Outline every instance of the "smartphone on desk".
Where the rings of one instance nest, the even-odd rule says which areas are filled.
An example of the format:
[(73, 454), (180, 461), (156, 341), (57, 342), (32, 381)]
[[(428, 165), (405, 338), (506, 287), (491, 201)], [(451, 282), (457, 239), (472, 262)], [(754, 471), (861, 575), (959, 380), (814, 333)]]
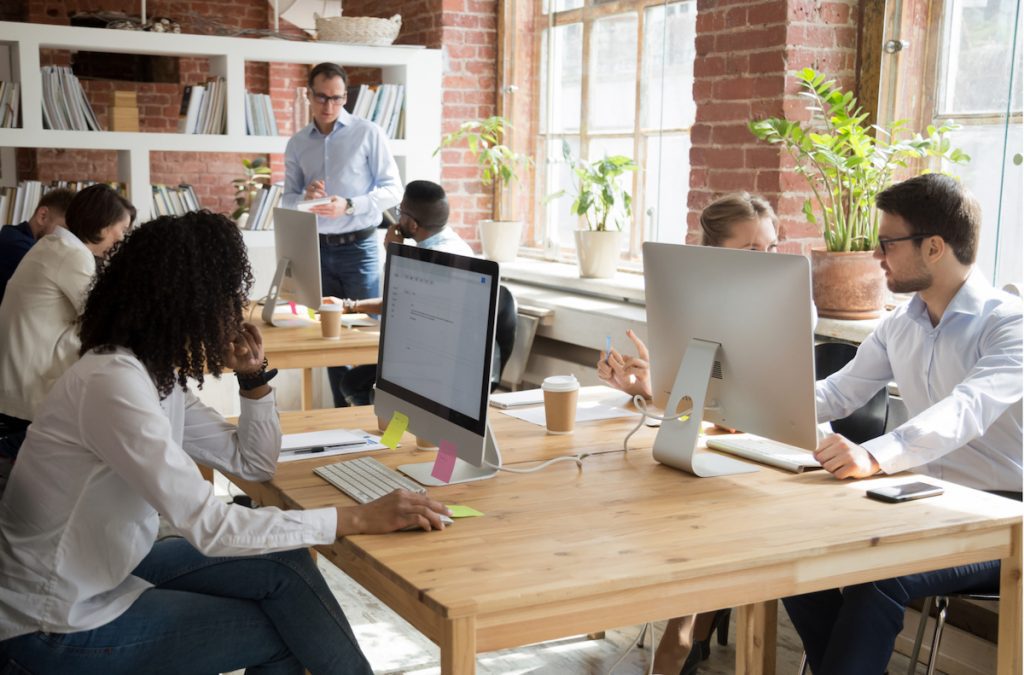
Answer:
[(892, 503), (904, 502), (943, 494), (944, 488), (923, 482), (907, 483), (871, 489), (867, 490), (867, 497), (877, 500)]

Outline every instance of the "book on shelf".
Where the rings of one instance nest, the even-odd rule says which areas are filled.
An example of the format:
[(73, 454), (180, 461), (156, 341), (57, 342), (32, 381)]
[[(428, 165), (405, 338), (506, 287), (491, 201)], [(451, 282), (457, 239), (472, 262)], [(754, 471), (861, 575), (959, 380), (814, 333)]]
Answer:
[(205, 84), (186, 85), (183, 90), (182, 101), (179, 110), (179, 132), (187, 134), (224, 134), (226, 127), (226, 115), (225, 108), (226, 86), (223, 78), (210, 78)]
[(18, 116), (20, 93), (20, 84), (17, 82), (0, 82), (0, 128), (14, 128), (18, 127)]
[(283, 192), (283, 183), (265, 185), (257, 194), (250, 208), (249, 217), (246, 222), (245, 229), (250, 230), (267, 230), (273, 228), (273, 209), (279, 205)]
[(49, 129), (64, 130), (103, 130), (99, 123), (78, 79), (67, 66), (42, 66), (41, 74), (44, 126)]
[[(350, 112), (355, 116), (374, 122), (380, 126), (389, 138), (397, 138), (400, 130), (400, 121), (404, 107), (404, 85), (396, 84), (381, 84), (377, 85), (360, 85), (355, 96), (356, 100), (352, 104)], [(349, 87), (349, 98), (353, 96), (353, 87)]]
[(262, 94), (246, 92), (245, 116), (246, 120), (246, 131), (247, 135), (271, 136), (279, 135), (275, 116), (272, 105), (271, 97), (266, 94)]
[(170, 186), (163, 184), (151, 184), (152, 193), (153, 211), (154, 216), (180, 216), (200, 208), (196, 195), (192, 186), (188, 184), (181, 184), (177, 186)]
[[(96, 181), (76, 181), (56, 180), (45, 184), (37, 180), (21, 180), (17, 187), (0, 187), (0, 225), (11, 224), (16, 224), (29, 220), (34, 213), (40, 199), (44, 194), (55, 188), (66, 188), (75, 192), (90, 185), (96, 184)], [(113, 182), (108, 184), (123, 196), (127, 195), (124, 184)]]

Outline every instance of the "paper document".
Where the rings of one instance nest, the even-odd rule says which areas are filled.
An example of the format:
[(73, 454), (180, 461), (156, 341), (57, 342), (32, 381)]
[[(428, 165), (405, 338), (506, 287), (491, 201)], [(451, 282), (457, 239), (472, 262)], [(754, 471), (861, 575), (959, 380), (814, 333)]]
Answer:
[(365, 314), (343, 314), (341, 318), (341, 325), (349, 328), (360, 327), (374, 327), (379, 326), (379, 321)]
[[(631, 396), (618, 390), (603, 386), (581, 387), (575, 419), (576, 423), (635, 416), (639, 414), (624, 407), (631, 401)], [(545, 413), (543, 405), (537, 406), (504, 409), (500, 412), (539, 426), (545, 426)]]
[(313, 207), (319, 205), (331, 203), (331, 197), (325, 197), (321, 198), (300, 201), (296, 205), (297, 210), (308, 212)]
[(368, 434), (361, 430), (337, 430), (282, 435), (282, 448), (278, 462), (285, 462), (359, 452), (384, 448), (378, 436)]
[[(507, 408), (523, 407), (543, 404), (543, 390), (538, 388), (513, 392), (494, 394), (490, 396), (490, 405), (503, 410)], [(603, 385), (582, 386), (579, 395), (579, 402), (592, 401), (600, 401), (612, 405), (624, 405), (631, 400), (630, 396), (619, 390)]]

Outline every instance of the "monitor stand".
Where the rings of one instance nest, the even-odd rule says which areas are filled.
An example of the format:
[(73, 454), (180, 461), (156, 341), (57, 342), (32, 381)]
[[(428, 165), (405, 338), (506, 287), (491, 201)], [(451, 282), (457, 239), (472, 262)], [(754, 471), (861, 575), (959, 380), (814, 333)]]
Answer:
[(482, 465), (478, 467), (457, 457), (451, 478), (447, 483), (439, 480), (431, 475), (434, 463), (430, 462), (401, 465), (397, 469), (424, 486), (433, 487), (483, 480), (493, 477), (498, 471), (501, 464), (500, 453), (491, 428), (488, 422), (485, 430), (483, 461)]
[(265, 301), (261, 316), (263, 321), (268, 325), (282, 327), (289, 327), (306, 326), (312, 324), (309, 320), (298, 317), (290, 318), (275, 317), (275, 311), (279, 301), (280, 290), (289, 271), (291, 261), (287, 258), (279, 258), (277, 268)]
[(756, 472), (758, 468), (750, 464), (705, 451), (698, 451), (703, 414), (709, 382), (716, 357), (720, 349), (720, 343), (692, 338), (684, 354), (665, 409), (666, 418), (678, 410), (680, 402), (685, 398), (692, 399), (692, 409), (688, 416), (663, 420), (655, 440), (653, 455), (657, 461), (700, 477), (711, 477)]

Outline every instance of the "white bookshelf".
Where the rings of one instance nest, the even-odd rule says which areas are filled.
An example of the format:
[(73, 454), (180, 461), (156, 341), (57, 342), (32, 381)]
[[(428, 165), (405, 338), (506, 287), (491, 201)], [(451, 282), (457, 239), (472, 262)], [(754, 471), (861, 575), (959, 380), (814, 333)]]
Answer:
[[(249, 136), (245, 132), (245, 63), (252, 62), (313, 64), (330, 60), (347, 67), (369, 67), (381, 69), (383, 83), (405, 84), (405, 138), (388, 141), (404, 180), (421, 179), (440, 181), (440, 159), (432, 155), (441, 137), (441, 51), (407, 46), (380, 47), (292, 41), (154, 33), (9, 22), (0, 22), (0, 72), (9, 70), (11, 79), (21, 82), (22, 129), (0, 129), (0, 179), (8, 184), (14, 174), (12, 148), (51, 148), (117, 151), (119, 180), (127, 184), (130, 197), (143, 220), (151, 215), (150, 153), (159, 151), (192, 152), (283, 153), (288, 137)], [(218, 135), (130, 132), (64, 131), (43, 129), (40, 49), (209, 58), (211, 75), (226, 79), (227, 133)], [(225, 189), (230, 189), (230, 178), (225, 177)], [(76, 176), (68, 178), (86, 179), (90, 176)]]

